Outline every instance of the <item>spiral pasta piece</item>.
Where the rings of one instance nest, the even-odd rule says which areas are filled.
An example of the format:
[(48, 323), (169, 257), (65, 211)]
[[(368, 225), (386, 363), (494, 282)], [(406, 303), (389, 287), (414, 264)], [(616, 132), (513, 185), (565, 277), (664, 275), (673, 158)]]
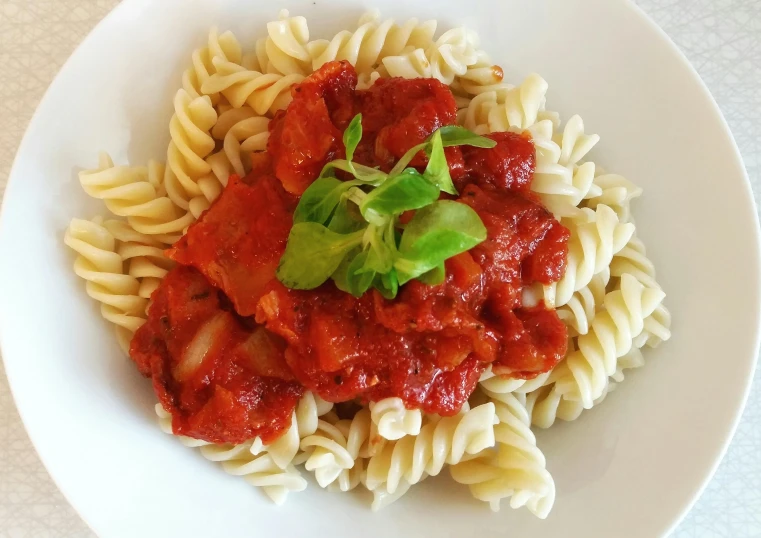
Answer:
[(132, 335), (146, 321), (145, 312), (147, 300), (140, 296), (140, 284), (137, 278), (126, 273), (123, 260), (117, 251), (118, 243), (114, 237), (102, 224), (102, 219), (96, 218), (91, 221), (79, 219), (72, 219), (64, 235), (64, 243), (77, 253), (74, 265), (75, 274), (86, 281), (86, 293), (101, 304), (101, 313), (104, 318), (116, 326), (120, 346), (127, 352)]
[(206, 81), (202, 89), (207, 92), (221, 92), (234, 108), (240, 108), (247, 104), (259, 115), (272, 114), (287, 107), (291, 100), (291, 88), (303, 80), (304, 76), (300, 74), (291, 74), (285, 75), (272, 73), (266, 74), (253, 70), (248, 69), (236, 63), (215, 59), (215, 65), (218, 71)]
[(147, 167), (115, 166), (109, 154), (101, 153), (98, 168), (79, 172), (79, 181), (86, 193), (95, 198), (103, 200), (106, 206), (114, 215), (125, 217), (134, 230), (140, 233), (152, 236), (167, 244), (172, 243), (178, 239), (183, 230), (193, 222), (194, 218), (191, 214), (179, 207), (166, 196), (163, 185), (166, 172), (164, 165), (152, 160)]
[(587, 334), (591, 323), (594, 319), (598, 306), (603, 304), (606, 288), (610, 280), (610, 269), (606, 268), (602, 272), (595, 275), (587, 286), (578, 291), (576, 291), (568, 302), (557, 310), (558, 317), (567, 325), (572, 332), (571, 336), (577, 336), (583, 334)]
[(306, 76), (312, 72), (312, 58), (307, 48), (309, 40), (309, 31), (307, 21), (303, 16), (291, 17), (288, 10), (281, 10), (278, 19), (267, 24), (267, 37), (259, 40), (256, 47), (257, 66), (262, 73), (278, 73), (284, 75), (296, 74)]
[(585, 132), (583, 120), (580, 116), (575, 115), (568, 120), (562, 132), (558, 133), (556, 141), (559, 145), (561, 149), (561, 153), (559, 163), (565, 166), (571, 166), (580, 162), (599, 141), (600, 137), (596, 134), (588, 135)]
[[(231, 172), (243, 177), (251, 170), (250, 153), (265, 151), (269, 137), (269, 119), (259, 115), (250, 107), (246, 106), (241, 108), (234, 108), (220, 115), (219, 120), (212, 130), (212, 135), (215, 139), (223, 141), (223, 146), (221, 151), (211, 156), (207, 160), (211, 167), (214, 174), (220, 181), (224, 187)], [(228, 164), (222, 169), (226, 169), (227, 174), (221, 177), (217, 174), (219, 170), (217, 160), (224, 161)]]
[(407, 435), (415, 435), (419, 434), (422, 423), (422, 412), (418, 409), (407, 409), (401, 399), (397, 397), (393, 397), (370, 403), (369, 407), (371, 414), (372, 421), (377, 428), (378, 435), (387, 440), (397, 440)]
[(631, 217), (630, 204), (632, 200), (642, 195), (643, 190), (639, 187), (621, 175), (615, 174), (607, 174), (599, 166), (593, 181), (596, 191), (585, 203), (586, 207), (595, 208), (602, 203), (614, 209), (622, 222), (631, 222)]
[(215, 149), (215, 143), (210, 131), (219, 118), (207, 95), (193, 99), (184, 89), (177, 91), (174, 101), (174, 114), (170, 122), (170, 133), (171, 139), (167, 152), (167, 165), (170, 171), (165, 178), (165, 187), (169, 198), (180, 208), (190, 211), (197, 217), (199, 212), (194, 210), (192, 201), (196, 198), (205, 198), (210, 203), (221, 191), (214, 181), (210, 182), (206, 178), (210, 175), (211, 169), (205, 158)]
[(625, 273), (620, 280), (620, 288), (608, 293), (604, 300), (604, 309), (597, 314), (587, 334), (578, 337), (578, 350), (569, 354), (556, 368), (568, 372), (557, 381), (558, 388), (563, 396), (568, 399), (581, 401), (586, 409), (591, 408), (595, 400), (603, 394), (609, 378), (617, 371), (617, 360), (631, 351), (635, 339), (644, 331), (645, 321), (662, 302), (665, 295), (660, 289), (645, 287), (631, 275)]
[(169, 270), (174, 266), (174, 262), (164, 256), (165, 244), (153, 237), (137, 232), (126, 222), (118, 220), (106, 220), (103, 225), (119, 243), (117, 252), (128, 267), (128, 274), (138, 280), (140, 284), (138, 294), (142, 298), (150, 300), (151, 296)]
[(455, 481), (469, 486), (471, 494), (477, 499), (489, 503), (493, 511), (499, 510), (501, 500), (509, 497), (511, 507), (516, 509), (525, 506), (533, 513), (543, 519), (547, 516), (554, 502), (555, 494), (554, 482), (546, 467), (545, 457), (536, 445), (536, 439), (530, 428), (531, 419), (522, 397), (509, 393), (496, 393), (482, 389), (494, 406), (499, 423), (493, 428), (496, 441), (496, 451), (485, 451), (479, 457), (453, 465), (450, 469), (451, 475)]
[(445, 464), (454, 464), (459, 462), (467, 455), (472, 455), (494, 446), (494, 426), (496, 419), (494, 404), (487, 403), (452, 417), (444, 417), (428, 416), (418, 436), (406, 436), (398, 440), (385, 443), (381, 450), (370, 459), (367, 466), (365, 485), (370, 491), (382, 488), (391, 494), (395, 493), (401, 484), (416, 484), (425, 477), (438, 475)]
[[(232, 32), (228, 31), (220, 34), (217, 27), (213, 27), (209, 33), (207, 46), (194, 51), (192, 57), (192, 65), (183, 73), (182, 86), (192, 100), (205, 95), (202, 90), (203, 83), (216, 71), (212, 60), (217, 57), (237, 63), (241, 61), (241, 47), (237, 39)], [(217, 105), (219, 101), (219, 93), (208, 94), (213, 105)]]
[(570, 229), (571, 234), (565, 275), (558, 282), (544, 286), (544, 300), (547, 305), (556, 308), (567, 304), (576, 292), (588, 285), (594, 276), (606, 270), (616, 253), (622, 250), (634, 233), (634, 226), (629, 223), (620, 223), (614, 211), (607, 206), (599, 205), (595, 213), (584, 209), (585, 219), (572, 219), (562, 222)]
[(303, 462), (306, 470), (314, 472), (316, 480), (321, 487), (325, 488), (337, 480), (343, 471), (350, 469), (354, 466), (354, 459), (347, 449), (348, 440), (340, 429), (334, 425), (324, 420), (319, 420), (317, 432), (302, 439), (300, 446), (302, 452), (294, 462), (298, 464)]
[(333, 408), (333, 404), (323, 400), (317, 395), (307, 390), (299, 401), (293, 414), (291, 424), (288, 430), (276, 440), (266, 446), (258, 436), (251, 442), (250, 451), (254, 456), (264, 453), (270, 454), (276, 464), (282, 469), (286, 469), (295, 459), (299, 450), (301, 441), (305, 437), (312, 435), (317, 431), (319, 419), (328, 413)]
[(349, 469), (343, 469), (334, 482), (329, 485), (327, 489), (346, 492), (356, 488), (362, 481), (367, 463), (367, 459), (377, 452), (384, 442), (374, 431), (369, 409), (363, 408), (351, 419), (336, 420), (335, 425), (347, 441), (346, 450), (354, 460), (354, 465)]
[(307, 44), (307, 49), (312, 59), (312, 68), (316, 70), (326, 63), (335, 60), (348, 60), (360, 74), (375, 69), (387, 58), (399, 55), (406, 49), (423, 49), (431, 45), (436, 28), (436, 21), (428, 21), (420, 23), (417, 19), (410, 19), (401, 25), (396, 25), (393, 19), (380, 20), (378, 11), (372, 11), (362, 16), (355, 31), (341, 31), (330, 40), (316, 40)]
[[(289, 464), (283, 468), (278, 465), (273, 454), (267, 453), (254, 454), (251, 450), (252, 442), (242, 443), (237, 445), (227, 444), (214, 444), (185, 436), (174, 436), (185, 446), (192, 448), (199, 448), (202, 455), (209, 461), (221, 462), (224, 470), (229, 474), (236, 476), (241, 476), (251, 485), (262, 488), (263, 492), (277, 505), (281, 505), (286, 501), (288, 493), (306, 490), (307, 483), (294, 466)], [(161, 430), (170, 435), (174, 435), (172, 427), (172, 417), (160, 404), (156, 404), (155, 409)]]

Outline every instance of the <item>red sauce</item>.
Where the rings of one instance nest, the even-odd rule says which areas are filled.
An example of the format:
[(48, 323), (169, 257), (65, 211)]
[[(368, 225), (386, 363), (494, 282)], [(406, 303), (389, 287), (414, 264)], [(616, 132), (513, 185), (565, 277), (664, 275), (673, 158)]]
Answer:
[[(505, 132), (489, 135), (498, 143), (494, 149), (446, 148), (451, 174), (460, 193), (458, 200), (476, 210), (487, 228), (487, 240), (469, 252), (446, 261), (447, 277), (442, 285), (428, 286), (414, 280), (403, 287), (395, 300), (386, 300), (374, 290), (357, 299), (336, 289), (331, 281), (312, 291), (288, 290), (273, 276), (285, 246), (297, 197), (306, 189), (328, 161), (345, 156), (341, 134), (356, 113), (362, 113), (364, 136), (355, 154), (356, 161), (389, 170), (401, 156), (440, 127), (456, 122), (456, 106), (449, 88), (433, 79), (381, 79), (367, 91), (355, 91), (356, 73), (347, 62), (328, 63), (292, 91), (293, 103), (271, 121), (268, 154), (253, 155), (254, 170), (244, 181), (233, 178), (221, 196), (168, 253), (177, 262), (197, 269), (180, 268), (170, 273), (155, 294), (149, 320), (132, 341), (132, 355), (143, 374), (152, 376), (161, 401), (173, 414), (175, 431), (209, 440), (234, 442), (255, 434), (272, 440), (286, 425), (303, 385), (329, 401), (373, 401), (392, 396), (401, 397), (407, 406), (445, 415), (456, 413), (474, 389), (483, 370), (491, 363), (496, 372), (529, 379), (552, 368), (566, 353), (567, 331), (553, 310), (521, 307), (521, 294), (526, 285), (559, 281), (565, 270), (568, 234), (530, 191), (535, 165), (535, 149), (529, 137)], [(218, 320), (212, 347), (190, 376), (177, 369), (187, 355), (190, 343), (211, 321)], [(422, 152), (410, 163), (421, 170), (427, 162)]]
[(264, 329), (237, 316), (225, 303), (225, 298), (194, 268), (179, 266), (168, 274), (154, 294), (147, 322), (136, 333), (131, 344), (130, 354), (142, 374), (152, 378), (154, 388), (164, 408), (171, 412), (173, 432), (216, 443), (239, 443), (260, 435), (265, 442), (277, 439), (290, 424), (291, 416), (304, 389), (294, 379), (284, 360), (284, 342)]

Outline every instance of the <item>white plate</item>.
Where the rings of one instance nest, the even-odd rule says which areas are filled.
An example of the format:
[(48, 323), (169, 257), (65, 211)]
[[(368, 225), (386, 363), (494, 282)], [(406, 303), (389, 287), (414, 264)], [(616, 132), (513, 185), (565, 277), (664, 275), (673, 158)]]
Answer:
[[(759, 325), (759, 266), (758, 225), (747, 178), (725, 122), (700, 80), (669, 40), (632, 5), (620, 0), (536, 1), (441, 0), (427, 3), (392, 0), (379, 2), (385, 16), (439, 18), (443, 26), (466, 24), (479, 31), (483, 44), (515, 82), (535, 70), (550, 82), (549, 104), (566, 116), (580, 112), (589, 130), (603, 135), (594, 157), (606, 168), (620, 172), (646, 188), (634, 211), (674, 313), (673, 340), (647, 356), (648, 364), (630, 377), (604, 404), (573, 423), (559, 425), (539, 438), (559, 490), (554, 511), (546, 522), (507, 508), (495, 515), (443, 476), (422, 484), (404, 500), (378, 514), (370, 513), (361, 496), (331, 494), (313, 487), (276, 509), (263, 495), (163, 434), (154, 424), (152, 388), (120, 353), (112, 333), (70, 268), (74, 257), (63, 245), (63, 232), (71, 216), (91, 216), (102, 209), (79, 188), (76, 171), (95, 164), (97, 150), (106, 149), (120, 162), (161, 158), (167, 145), (171, 99), (194, 48), (203, 44), (210, 24), (232, 29), (249, 46), (285, 3), (244, 0), (125, 0), (87, 39), (70, 60), (44, 98), (19, 151), (5, 200), (0, 237), (0, 323), (6, 368), (21, 416), (43, 461), (68, 499), (101, 537), (172, 536), (303, 536), (322, 532), (331, 536), (526, 536), (651, 537), (667, 532), (685, 513), (718, 464), (740, 415), (754, 367)], [(323, 35), (352, 25), (371, 2), (293, 0), (286, 7), (308, 17), (313, 33)]]

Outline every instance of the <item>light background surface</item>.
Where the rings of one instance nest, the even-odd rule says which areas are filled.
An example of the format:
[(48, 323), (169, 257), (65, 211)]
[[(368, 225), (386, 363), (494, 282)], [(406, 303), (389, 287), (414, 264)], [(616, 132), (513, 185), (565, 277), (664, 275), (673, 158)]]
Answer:
[[(637, 0), (638, 4), (663, 28), (684, 52), (706, 82), (728, 121), (743, 155), (751, 180), (757, 205), (761, 195), (761, 0)], [(118, 0), (0, 0), (0, 198), (3, 193), (15, 151), (40, 98), (65, 60), (96, 23), (117, 4)], [(0, 361), (0, 537), (88, 537), (93, 535), (62, 496), (37, 458), (19, 418)], [(739, 429), (720, 468), (697, 504), (673, 534), (675, 538), (700, 537), (761, 538), (761, 381), (756, 380)], [(669, 484), (653, 484), (652, 495)], [(720, 196), (722, 178), (716, 178), (716, 194)], [(718, 367), (732, 357), (716, 357)]]

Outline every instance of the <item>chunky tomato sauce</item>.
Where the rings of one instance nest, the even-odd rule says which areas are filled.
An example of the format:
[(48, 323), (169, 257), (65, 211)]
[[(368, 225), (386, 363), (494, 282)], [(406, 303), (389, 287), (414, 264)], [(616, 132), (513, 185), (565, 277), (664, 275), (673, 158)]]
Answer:
[[(454, 198), (476, 210), (487, 229), (487, 240), (470, 251), (446, 261), (446, 282), (433, 287), (414, 280), (401, 288), (396, 300), (386, 300), (375, 290), (357, 298), (338, 290), (331, 281), (312, 291), (288, 290), (275, 277), (275, 269), (284, 251), (299, 195), (314, 181), (327, 161), (346, 157), (341, 135), (356, 113), (363, 113), (363, 137), (353, 159), (389, 171), (400, 157), (439, 128), (456, 122), (456, 105), (449, 88), (433, 79), (381, 79), (366, 91), (356, 91), (357, 75), (347, 61), (328, 63), (292, 90), (293, 102), (272, 120), (267, 153), (253, 155), (254, 170), (245, 179), (232, 178), (223, 193), (167, 254), (181, 265), (169, 274), (154, 295), (148, 321), (133, 339), (131, 354), (143, 374), (151, 377), (163, 405), (172, 413), (175, 432), (215, 442), (238, 442), (259, 434), (267, 441), (276, 438), (288, 425), (297, 400), (305, 387), (331, 402), (373, 401), (392, 396), (400, 396), (408, 407), (449, 416), (457, 412), (475, 388), (480, 375), (489, 364), (497, 373), (529, 379), (552, 368), (566, 353), (567, 333), (554, 311), (542, 307), (524, 308), (521, 302), (522, 288), (536, 282), (546, 284), (560, 280), (565, 270), (568, 233), (531, 192), (536, 152), (530, 137), (506, 132), (489, 135), (498, 144), (492, 149), (449, 147), (445, 151), (459, 196)], [(427, 159), (421, 152), (410, 164), (423, 170)]]

